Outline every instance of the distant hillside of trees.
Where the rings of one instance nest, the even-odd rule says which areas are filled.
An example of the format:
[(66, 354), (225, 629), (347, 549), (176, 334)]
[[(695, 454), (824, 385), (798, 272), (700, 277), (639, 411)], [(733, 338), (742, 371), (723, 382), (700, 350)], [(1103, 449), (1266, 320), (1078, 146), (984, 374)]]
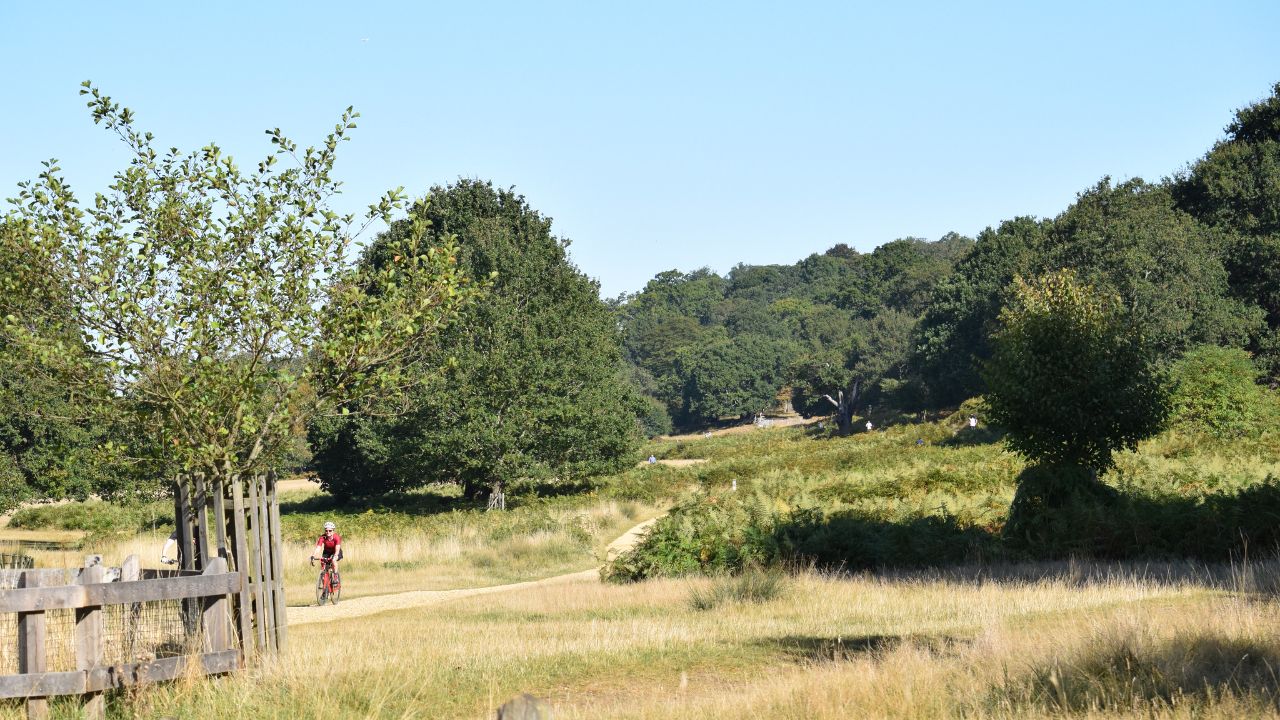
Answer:
[(904, 237), (862, 254), (842, 244), (789, 265), (737, 265), (723, 277), (707, 269), (660, 272), (641, 291), (612, 300), (622, 334), (629, 375), (650, 402), (644, 425), (651, 434), (691, 428), (769, 410), (787, 390), (795, 410), (804, 414), (834, 412), (842, 399), (847, 413), (890, 416), (952, 407), (987, 390), (983, 369), (992, 354), (990, 339), (1017, 277), (1031, 278), (1066, 269), (1101, 293), (1118, 295), (1158, 363), (1166, 366), (1191, 349), (1205, 345), (1244, 349), (1251, 354), (1261, 380), (1280, 380), (1280, 86), (1266, 99), (1237, 111), (1222, 138), (1203, 157), (1161, 182), (1104, 179), (1080, 192), (1075, 202), (1053, 218), (1015, 217), (988, 228), (972, 239), (952, 233), (934, 241)]

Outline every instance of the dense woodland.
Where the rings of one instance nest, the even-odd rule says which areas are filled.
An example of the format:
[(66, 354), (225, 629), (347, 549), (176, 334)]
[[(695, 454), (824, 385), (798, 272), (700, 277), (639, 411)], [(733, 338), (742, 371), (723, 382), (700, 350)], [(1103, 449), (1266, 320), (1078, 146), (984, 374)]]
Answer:
[(1008, 307), (1014, 281), (1068, 268), (1100, 294), (1119, 296), (1134, 332), (1143, 335), (1151, 360), (1164, 367), (1200, 345), (1242, 349), (1251, 355), (1259, 377), (1274, 385), (1280, 377), (1280, 88), (1270, 98), (1238, 111), (1220, 142), (1180, 172), (1158, 182), (1104, 179), (1080, 192), (1075, 202), (1053, 218), (1017, 217), (999, 222), (972, 238), (949, 234), (936, 240), (903, 237), (861, 254), (842, 244), (791, 265), (736, 266), (723, 277), (708, 270), (660, 273), (640, 292), (615, 299), (631, 374), (654, 404), (645, 420), (650, 433), (689, 428), (774, 409), (779, 393), (789, 392), (794, 409), (805, 414), (831, 414), (840, 392), (853, 399), (851, 411), (893, 420), (927, 411), (951, 408), (990, 389), (986, 368), (1002, 308)]
[[(1110, 453), (1169, 421), (1199, 423), (1225, 435), (1255, 433), (1264, 420), (1251, 391), (1280, 382), (1280, 83), (1268, 98), (1239, 110), (1207, 154), (1161, 181), (1101, 179), (1054, 218), (1016, 217), (995, 223), (976, 237), (902, 238), (861, 254), (844, 243), (791, 265), (737, 266), (723, 277), (706, 269), (659, 273), (641, 291), (604, 302), (544, 217), (513, 192), (473, 179), (435, 189), (367, 247), (353, 269), (338, 271), (350, 224), (323, 209), (334, 151), (353, 122), (305, 154), (275, 130), (276, 152), (253, 173), (242, 173), (212, 145), (186, 157), (157, 155), (130, 115), (91, 88), (94, 119), (115, 130), (137, 155), (108, 198), (81, 204), (51, 167), (20, 191), (0, 230), (0, 401), (13, 411), (0, 418), (0, 511), (37, 498), (155, 496), (174, 472), (204, 468), (225, 474), (264, 467), (313, 468), (338, 496), (374, 494), (437, 482), (458, 483), (471, 495), (507, 482), (570, 482), (630, 465), (642, 436), (702, 428), (790, 405), (803, 415), (834, 414), (843, 431), (857, 414), (881, 425), (908, 422), (989, 395), (994, 418), (1016, 424), (1029, 403), (1051, 399), (1061, 425), (1013, 431), (1013, 447), (1035, 457), (1067, 428), (1102, 418), (1107, 437), (1082, 440), (1071, 461), (1102, 469)], [(1152, 388), (1144, 417), (1124, 417), (1094, 402), (1127, 387)], [(1068, 358), (1051, 395), (1029, 385), (1047, 358)], [(1207, 376), (1241, 391), (1212, 401), (1185, 389)], [(373, 214), (388, 217), (404, 198), (390, 194)], [(276, 157), (293, 157), (300, 167), (272, 176)], [(264, 259), (246, 270), (236, 263), (260, 250)], [(1082, 357), (1107, 372), (1077, 371)], [(1091, 357), (1092, 341), (1112, 343)]]

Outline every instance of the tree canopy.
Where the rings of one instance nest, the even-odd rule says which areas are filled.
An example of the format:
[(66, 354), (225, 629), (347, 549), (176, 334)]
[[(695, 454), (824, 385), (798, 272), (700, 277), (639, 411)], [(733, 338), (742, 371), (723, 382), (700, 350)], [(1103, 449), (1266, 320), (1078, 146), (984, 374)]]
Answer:
[[(608, 307), (599, 298), (597, 285), (574, 267), (566, 254), (567, 242), (551, 234), (551, 220), (529, 207), (523, 197), (485, 182), (461, 179), (456, 185), (432, 189), (427, 216), (436, 232), (457, 234), (460, 267), (476, 277), (492, 277), (492, 288), (425, 356), (424, 363), (448, 367), (442, 376), (413, 393), (403, 416), (317, 423), (310, 430), (322, 483), (339, 494), (369, 494), (439, 482), (458, 482), (469, 492), (510, 479), (575, 479), (621, 468), (637, 444), (643, 402), (623, 373), (617, 329)], [(388, 265), (413, 227), (401, 221), (377, 239), (363, 258), (362, 266), (375, 273)]]
[(1150, 361), (1148, 348), (1117, 295), (1104, 294), (1077, 279), (1071, 270), (1052, 273), (1029, 281), (1015, 279), (1010, 305), (1000, 313), (1000, 326), (993, 337), (993, 355), (986, 367), (989, 391), (986, 397), (992, 421), (1006, 429), (1008, 446), (1043, 465), (1072, 465), (1099, 471), (1111, 467), (1113, 451), (1134, 448), (1138, 441), (1159, 431), (1168, 413), (1168, 401), (1162, 379)]
[[(314, 416), (359, 412), (432, 376), (434, 368), (413, 360), (474, 296), (477, 287), (456, 268), (457, 248), (447, 236), (426, 247), (424, 207), (417, 208), (410, 232), (392, 250), (395, 260), (383, 267), (353, 267), (347, 260), (348, 248), (364, 226), (353, 216), (336, 214), (328, 205), (341, 186), (331, 174), (338, 149), (359, 117), (350, 108), (320, 145), (301, 150), (278, 129), (266, 131), (275, 150), (247, 172), (214, 143), (189, 153), (156, 148), (152, 134), (136, 129), (134, 114), (85, 82), (92, 118), (121, 139), (132, 157), (107, 190), (83, 204), (50, 160), (36, 180), (21, 183), (11, 219), (22, 252), (40, 262), (6, 269), (5, 287), (39, 286), (46, 270), (67, 298), (55, 329), (40, 314), (10, 311), (4, 318), (3, 341), (20, 361), (40, 367), (63, 388), (91, 400), (100, 417), (124, 418), (145, 434), (116, 449), (118, 456), (152, 460), (158, 477), (181, 471), (204, 471), (218, 479), (271, 467), (293, 436)], [(364, 223), (385, 219), (404, 204), (401, 191), (392, 191), (372, 206)]]

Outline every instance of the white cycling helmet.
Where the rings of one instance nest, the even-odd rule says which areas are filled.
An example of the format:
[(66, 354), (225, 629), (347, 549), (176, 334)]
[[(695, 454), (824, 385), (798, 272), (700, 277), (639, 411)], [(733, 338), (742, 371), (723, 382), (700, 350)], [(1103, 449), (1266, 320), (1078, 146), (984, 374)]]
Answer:
[(331, 522), (326, 522), (323, 526), (325, 530), (336, 530), (336, 524), (330, 521)]

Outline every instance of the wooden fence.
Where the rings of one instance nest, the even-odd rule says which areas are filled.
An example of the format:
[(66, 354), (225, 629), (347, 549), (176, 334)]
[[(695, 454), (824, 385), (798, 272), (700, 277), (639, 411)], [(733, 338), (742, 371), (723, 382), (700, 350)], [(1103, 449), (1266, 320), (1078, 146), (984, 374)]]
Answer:
[(213, 558), (225, 559), (232, 571), (243, 573), (244, 581), (231, 603), (235, 627), (247, 660), (259, 653), (283, 652), (287, 646), (287, 627), (279, 507), (274, 472), (245, 478), (236, 475), (227, 483), (210, 483), (202, 473), (180, 478), (175, 487), (175, 516), (178, 521), (178, 539), (183, 570), (204, 571)]
[[(81, 696), (86, 717), (100, 718), (106, 715), (102, 691), (144, 683), (176, 678), (192, 671), (211, 675), (241, 668), (244, 661), (232, 628), (229, 598), (237, 597), (244, 585), (240, 572), (229, 572), (224, 558), (209, 558), (203, 572), (142, 571), (136, 556), (131, 556), (120, 569), (110, 572), (100, 564), (89, 563), (75, 574), (74, 584), (66, 584), (66, 570), (17, 570), (16, 587), (0, 593), (0, 618), (16, 615), (18, 674), (0, 675), (0, 698), (25, 698), (29, 718), (47, 717), (50, 696)], [(178, 600), (189, 636), (169, 658), (153, 649), (144, 652), (132, 642), (141, 623), (143, 604)], [(50, 671), (50, 648), (57, 634), (49, 632), (50, 618), (74, 613), (74, 670)], [(104, 645), (108, 639), (107, 616), (123, 627), (115, 628), (131, 639), (126, 652), (135, 659), (111, 663), (105, 656)]]
[[(215, 674), (236, 670), (258, 655), (282, 652), (288, 646), (280, 520), (274, 473), (216, 483), (199, 474), (177, 479), (173, 498), (181, 568), (177, 570), (143, 570), (134, 555), (118, 570), (91, 563), (77, 571), (26, 569), (0, 570), (0, 606), (0, 642), (9, 637), (13, 652), (0, 645), (0, 698), (26, 698), (29, 717), (46, 717), (50, 696), (82, 696), (86, 717), (104, 716), (103, 690), (174, 678), (192, 672)], [(163, 614), (177, 626), (163, 633), (165, 650), (137, 642), (144, 619), (144, 607), (169, 604)], [(74, 664), (75, 669), (50, 670), (50, 646), (65, 648), (57, 664)], [(110, 636), (114, 658), (104, 661), (104, 636)], [(104, 633), (105, 618), (110, 618), (112, 633)], [(12, 655), (16, 655), (16, 675), (12, 667)]]
[(34, 562), (32, 557), (21, 553), (0, 553), (0, 569), (29, 569), (34, 567)]

